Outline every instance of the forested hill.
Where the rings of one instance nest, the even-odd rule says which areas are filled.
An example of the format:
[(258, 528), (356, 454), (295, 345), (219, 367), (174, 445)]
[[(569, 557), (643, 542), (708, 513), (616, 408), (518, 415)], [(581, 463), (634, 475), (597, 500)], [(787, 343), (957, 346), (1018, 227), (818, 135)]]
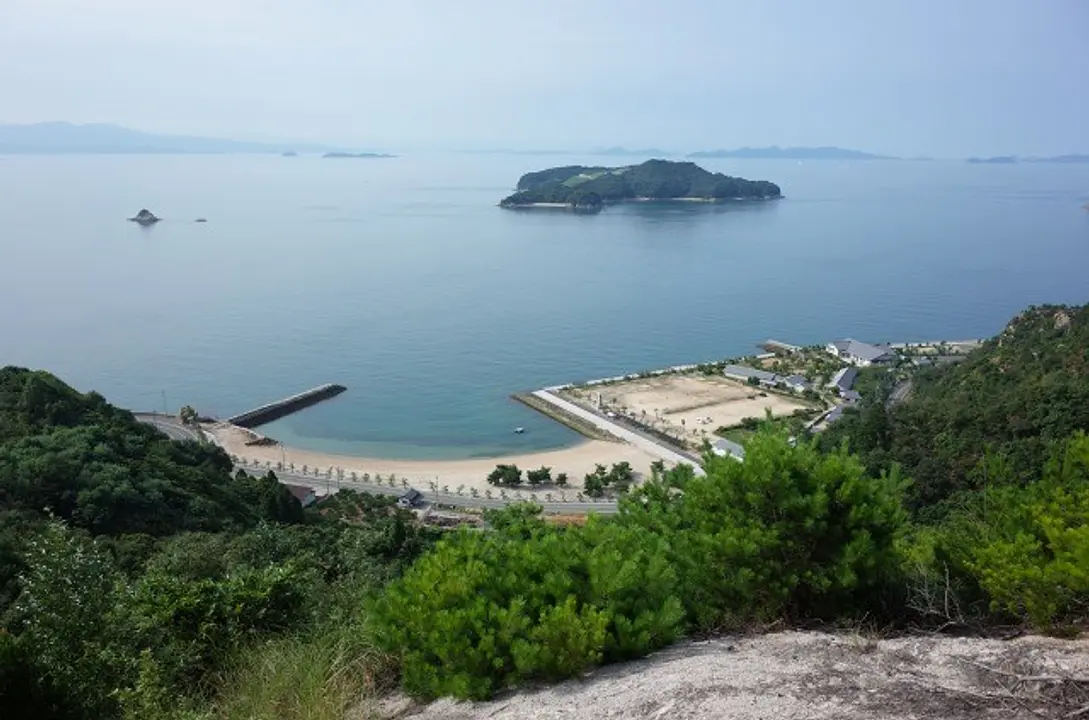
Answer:
[(747, 199), (772, 199), (782, 196), (779, 186), (769, 181), (753, 181), (710, 172), (691, 162), (675, 162), (663, 160), (650, 160), (639, 165), (614, 168), (602, 167), (568, 166), (528, 173), (519, 178), (517, 192), (500, 201), (502, 207), (523, 207), (544, 204), (568, 205), (578, 209), (597, 210), (604, 204), (634, 199), (685, 199), (708, 200)]
[[(274, 476), (230, 475), (231, 461), (216, 445), (174, 441), (93, 393), (80, 394), (51, 374), (6, 366), (0, 372), (0, 715), (5, 720), (209, 720), (227, 717), (289, 717), (285, 702), (270, 701), (266, 712), (223, 708), (220, 703), (244, 705), (250, 696), (245, 678), (270, 676), (264, 648), (291, 655), (282, 662), (291, 669), (342, 655), (362, 633), (356, 620), (361, 602), (434, 541), (434, 534), (394, 507), (394, 498), (360, 496), (348, 490), (308, 511)], [(359, 681), (343, 689), (323, 678), (313, 695), (294, 702), (308, 711), (340, 690), (338, 704), (359, 693), (372, 676), (361, 670)], [(304, 683), (291, 681), (285, 692), (298, 699)], [(338, 659), (327, 674), (352, 675)], [(238, 688), (232, 701), (218, 697), (223, 688)], [(333, 629), (344, 634), (339, 645), (325, 640)], [(310, 632), (297, 647), (283, 641)]]
[(258, 516), (250, 509), (253, 497), (230, 476), (231, 462), (224, 452), (215, 446), (173, 442), (152, 427), (137, 421), (129, 412), (113, 407), (96, 393), (80, 394), (50, 373), (10, 367), (0, 369), (0, 512), (51, 514), (96, 534), (143, 533), (159, 537), (184, 530), (215, 530), (254, 524)]
[(979, 488), (987, 479), (978, 465), (986, 453), (1002, 458), (1003, 468), (990, 470), (1018, 483), (1037, 475), (1052, 446), (1078, 430), (1089, 430), (1089, 307), (1044, 306), (1031, 308), (1013, 319), (1004, 330), (961, 364), (923, 373), (915, 381), (909, 401), (886, 412), (883, 402), (872, 403), (857, 414), (849, 414), (826, 433), (822, 441), (833, 447), (845, 438), (873, 470), (894, 461), (902, 464), (906, 475), (914, 480), (914, 501), (923, 505), (942, 499), (959, 490)]

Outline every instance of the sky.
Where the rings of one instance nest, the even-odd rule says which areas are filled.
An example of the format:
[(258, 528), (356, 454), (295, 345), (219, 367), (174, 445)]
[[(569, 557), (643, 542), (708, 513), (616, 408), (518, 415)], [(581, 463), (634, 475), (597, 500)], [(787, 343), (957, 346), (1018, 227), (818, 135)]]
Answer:
[(741, 0), (180, 0), (0, 0), (0, 122), (108, 122), (148, 131), (263, 140), (311, 141), (397, 151), (420, 149), (580, 149), (603, 146), (656, 147), (680, 151), (747, 146), (835, 145), (888, 154), (957, 157), (973, 155), (1089, 152), (1089, 0)]

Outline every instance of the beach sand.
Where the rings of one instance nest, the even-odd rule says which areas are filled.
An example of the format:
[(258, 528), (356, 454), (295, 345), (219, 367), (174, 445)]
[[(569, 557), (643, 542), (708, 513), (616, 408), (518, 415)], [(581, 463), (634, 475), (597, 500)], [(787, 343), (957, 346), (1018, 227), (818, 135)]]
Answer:
[[(462, 484), (467, 492), (471, 488), (497, 490), (486, 482), (487, 475), (500, 463), (517, 465), (523, 472), (543, 466), (551, 467), (553, 477), (562, 472), (568, 473), (570, 491), (579, 492), (584, 476), (592, 471), (597, 463), (608, 466), (626, 460), (640, 476), (647, 474), (654, 457), (629, 444), (588, 440), (569, 448), (528, 454), (488, 458), (456, 460), (401, 460), (361, 457), (315, 452), (277, 445), (248, 446), (244, 443), (261, 435), (240, 427), (224, 423), (203, 426), (204, 431), (215, 438), (227, 453), (254, 462), (271, 463), (273, 470), (283, 458), (289, 468), (293, 464), (298, 472), (304, 465), (311, 469), (342, 468), (347, 476), (354, 472), (361, 478), (363, 474), (389, 476), (407, 479), (410, 485), (426, 492), (434, 481), (441, 488), (446, 485), (452, 493)], [(546, 486), (536, 492), (543, 497), (544, 493), (559, 491), (555, 486)], [(518, 490), (526, 495), (533, 493), (524, 483)], [(316, 477), (313, 482), (320, 485), (325, 479)]]

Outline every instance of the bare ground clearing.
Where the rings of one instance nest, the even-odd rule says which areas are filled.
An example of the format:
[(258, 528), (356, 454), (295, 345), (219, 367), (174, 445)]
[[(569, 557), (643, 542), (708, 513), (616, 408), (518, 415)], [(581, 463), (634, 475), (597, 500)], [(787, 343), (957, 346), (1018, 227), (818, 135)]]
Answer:
[(736, 425), (746, 418), (763, 418), (768, 411), (776, 418), (809, 407), (802, 401), (724, 378), (698, 375), (663, 375), (654, 377), (629, 380), (604, 385), (571, 388), (562, 392), (564, 396), (586, 407), (597, 408), (600, 394), (600, 410), (621, 414), (698, 446), (704, 438), (712, 438), (715, 428)]

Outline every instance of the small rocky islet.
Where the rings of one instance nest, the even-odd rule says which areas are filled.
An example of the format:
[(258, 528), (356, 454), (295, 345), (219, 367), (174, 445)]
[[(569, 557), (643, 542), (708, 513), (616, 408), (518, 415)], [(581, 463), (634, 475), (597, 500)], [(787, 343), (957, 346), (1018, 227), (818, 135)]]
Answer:
[(636, 201), (672, 201), (717, 202), (736, 200), (771, 200), (783, 197), (778, 184), (763, 180), (753, 181), (720, 173), (712, 173), (692, 162), (677, 162), (658, 159), (647, 161), (638, 165), (618, 167), (563, 166), (525, 174), (519, 179), (516, 192), (500, 201), (500, 207), (513, 209), (541, 207), (569, 208), (577, 212), (596, 213), (609, 204)]
[(143, 226), (149, 226), (161, 221), (161, 219), (153, 213), (144, 207), (135, 216), (128, 218), (128, 221), (137, 223)]

